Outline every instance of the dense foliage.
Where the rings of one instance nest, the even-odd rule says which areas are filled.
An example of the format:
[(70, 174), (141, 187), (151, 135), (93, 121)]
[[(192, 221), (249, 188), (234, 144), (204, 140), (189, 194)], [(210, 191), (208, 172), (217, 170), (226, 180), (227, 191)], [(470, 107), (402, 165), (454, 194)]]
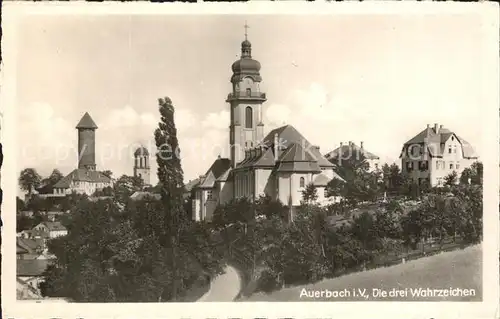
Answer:
[[(422, 200), (406, 207), (407, 201), (394, 200), (384, 204), (379, 204), (352, 217), (343, 223), (337, 223), (336, 216), (329, 216), (327, 209), (314, 204), (304, 202), (298, 209), (293, 222), (289, 222), (278, 213), (263, 214), (264, 218), (250, 219), (254, 212), (263, 210), (261, 202), (251, 203), (244, 200), (237, 201), (218, 207), (215, 220), (226, 241), (231, 243), (239, 252), (240, 263), (246, 263), (246, 270), (253, 274), (259, 272), (258, 289), (265, 291), (279, 289), (285, 285), (292, 285), (308, 283), (362, 269), (380, 266), (399, 260), (408, 255), (421, 254), (426, 251), (440, 249), (446, 242), (458, 246), (476, 243), (482, 240), (482, 189), (481, 185), (456, 185), (451, 188), (451, 194), (429, 194), (424, 196)], [(272, 205), (267, 202), (267, 207), (279, 207), (282, 203), (276, 202)], [(223, 216), (233, 216), (237, 212), (240, 217), (228, 218)]]
[(264, 291), (279, 289), (285, 285), (304, 284), (354, 271), (391, 264), (405, 258), (414, 258), (430, 251), (438, 251), (444, 247), (457, 247), (482, 241), (482, 163), (475, 163), (459, 177), (456, 173), (446, 177), (444, 187), (432, 187), (426, 184), (416, 185), (402, 173), (397, 165), (383, 165), (380, 171), (370, 172), (362, 155), (357, 158), (348, 158), (338, 163), (337, 173), (345, 179), (345, 183), (334, 179), (328, 186), (329, 195), (341, 196), (343, 200), (323, 208), (315, 204), (316, 191), (311, 184), (304, 189), (302, 204), (293, 215), (285, 205), (268, 197), (263, 197), (253, 203), (241, 198), (216, 208), (213, 222), (215, 229), (219, 230), (230, 251), (235, 252), (231, 256), (250, 277), (258, 281), (258, 289)]
[[(65, 297), (74, 301), (115, 302), (168, 301), (189, 299), (190, 290), (202, 286), (206, 286), (210, 278), (222, 273), (223, 257), (220, 252), (218, 239), (206, 223), (194, 222), (186, 218), (183, 198), (182, 170), (179, 157), (166, 157), (159, 152), (157, 156), (158, 167), (158, 177), (162, 186), (162, 200), (146, 199), (135, 201), (127, 200), (131, 193), (143, 186), (135, 179), (125, 176), (120, 177), (115, 185), (112, 198), (103, 198), (92, 201), (85, 197), (79, 198), (72, 208), (68, 219), (64, 223), (68, 230), (68, 235), (50, 240), (48, 244), (49, 251), (56, 256), (56, 263), (48, 268), (45, 273), (45, 280), (40, 287), (44, 296)], [(173, 122), (173, 106), (168, 98), (160, 107), (161, 121), (155, 135), (157, 147), (161, 151), (166, 144), (178, 150), (175, 126)]]

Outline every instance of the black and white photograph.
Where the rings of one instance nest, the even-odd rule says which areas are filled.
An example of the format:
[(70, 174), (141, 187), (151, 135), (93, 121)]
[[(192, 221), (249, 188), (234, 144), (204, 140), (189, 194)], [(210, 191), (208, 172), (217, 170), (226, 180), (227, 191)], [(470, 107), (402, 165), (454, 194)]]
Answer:
[[(322, 302), (320, 307), (349, 301), (352, 308), (360, 302), (415, 302), (414, 310), (430, 302), (472, 302), (492, 312), (498, 288), (498, 253), (498, 177), (498, 135), (498, 44), (492, 43), (496, 23), (485, 19), (487, 10), (431, 13), (373, 12), (332, 14), (267, 14), (235, 9), (233, 13), (163, 13), (79, 14), (77, 9), (57, 13), (17, 14), (11, 30), (15, 30), (15, 46), (7, 49), (16, 59), (3, 61), (14, 75), (11, 105), (3, 106), (4, 123), (14, 123), (5, 135), (16, 134), (3, 169), (2, 187), (12, 209), (2, 208), (4, 224), (10, 217), (9, 233), (4, 232), (4, 261), (10, 260), (10, 272), (3, 268), (2, 279), (15, 275), (17, 305), (96, 303), (176, 304), (196, 308), (207, 302), (236, 302), (252, 309), (251, 302)], [(489, 205), (483, 198), (496, 195)], [(13, 251), (15, 227), (16, 260)]]

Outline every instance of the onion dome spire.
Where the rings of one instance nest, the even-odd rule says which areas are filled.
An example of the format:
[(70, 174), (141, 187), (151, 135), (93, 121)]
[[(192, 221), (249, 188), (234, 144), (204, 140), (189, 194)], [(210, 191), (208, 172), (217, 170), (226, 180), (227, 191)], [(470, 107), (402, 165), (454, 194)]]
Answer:
[(240, 59), (234, 62), (232, 66), (233, 75), (231, 78), (231, 82), (235, 83), (241, 81), (245, 77), (249, 76), (253, 78), (254, 81), (259, 82), (262, 80), (260, 74), (260, 70), (261, 66), (259, 62), (253, 59), (251, 53), (251, 44), (248, 40), (248, 35), (247, 31), (249, 27), (246, 21), (244, 26), (245, 30), (245, 40), (241, 44), (241, 54)]

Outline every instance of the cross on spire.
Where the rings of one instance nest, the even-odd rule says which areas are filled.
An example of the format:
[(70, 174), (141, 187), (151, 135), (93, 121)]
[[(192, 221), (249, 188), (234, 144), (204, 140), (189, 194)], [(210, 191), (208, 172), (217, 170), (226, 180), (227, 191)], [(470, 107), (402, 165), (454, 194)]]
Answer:
[(245, 40), (247, 40), (247, 34), (248, 36), (247, 32), (249, 27), (247, 23), (247, 21), (245, 21), (245, 26), (244, 24), (245, 32)]

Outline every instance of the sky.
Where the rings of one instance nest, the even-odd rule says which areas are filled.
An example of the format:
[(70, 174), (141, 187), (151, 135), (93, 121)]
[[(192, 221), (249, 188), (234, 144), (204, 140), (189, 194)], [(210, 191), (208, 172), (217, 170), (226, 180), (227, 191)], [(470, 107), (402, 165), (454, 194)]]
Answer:
[[(481, 31), (481, 19), (472, 15), (365, 15), (333, 16), (254, 15), (102, 16), (33, 16), (22, 21), (18, 33), (17, 76), (17, 110), (19, 153), (18, 170), (32, 166), (44, 177), (56, 167), (66, 175), (77, 166), (77, 136), (76, 125), (85, 112), (89, 113), (99, 127), (96, 132), (97, 170), (112, 170), (115, 177), (133, 172), (133, 152), (140, 143), (149, 148), (154, 146), (153, 132), (159, 121), (158, 98), (168, 96), (173, 101), (185, 182), (205, 173), (217, 155), (228, 156), (229, 105), (224, 101), (230, 91), (231, 64), (239, 57), (245, 21), (249, 24), (248, 37), (252, 44), (252, 56), (261, 63), (261, 91), (266, 92), (268, 100), (263, 107), (265, 131), (287, 124), (293, 125), (312, 143), (318, 145), (324, 154), (343, 143), (364, 141), (364, 148), (379, 156), (383, 162), (397, 162), (402, 145), (430, 124), (439, 123), (471, 143), (480, 156), (484, 151), (480, 126), (484, 95), (482, 90), (484, 45), (487, 39)], [(156, 182), (156, 165), (152, 159), (152, 182)]]

